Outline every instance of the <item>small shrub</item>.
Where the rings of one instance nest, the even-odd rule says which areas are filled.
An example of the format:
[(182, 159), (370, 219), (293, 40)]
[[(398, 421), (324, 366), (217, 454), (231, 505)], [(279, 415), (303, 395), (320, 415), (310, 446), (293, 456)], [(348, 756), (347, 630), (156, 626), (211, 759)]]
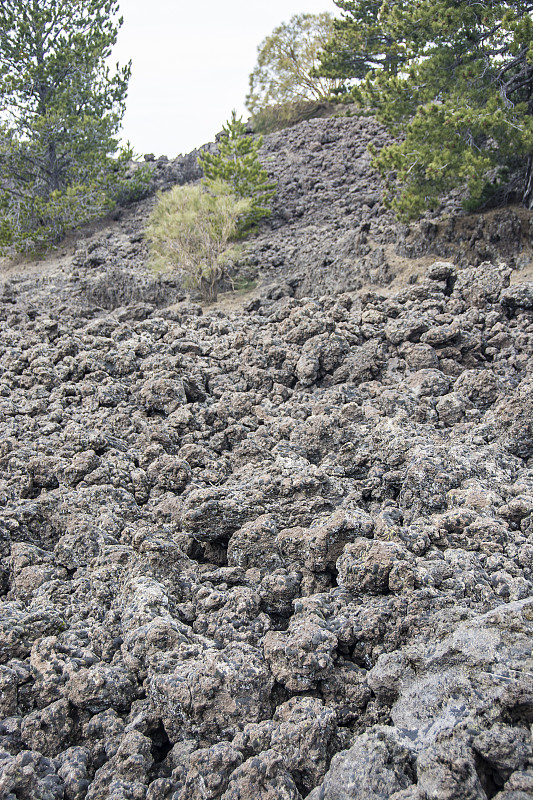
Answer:
[(0, 227), (0, 253), (4, 255), (14, 253), (43, 252), (62, 240), (67, 230), (72, 230), (93, 219), (102, 216), (115, 205), (100, 185), (94, 184), (72, 185), (65, 189), (52, 192), (46, 197), (28, 194), (16, 198), (0, 196), (0, 211), (3, 217)]
[(216, 300), (219, 282), (224, 275), (228, 262), (236, 257), (237, 247), (235, 243), (238, 233), (240, 220), (250, 212), (252, 201), (248, 198), (237, 198), (229, 184), (218, 180), (209, 187), (196, 185), (176, 186), (171, 191), (158, 194), (158, 203), (151, 216), (146, 235), (151, 247), (153, 264), (156, 269), (174, 269), (179, 271), (188, 287), (199, 290), (206, 301), (210, 302)]
[[(146, 196), (150, 189), (151, 171), (149, 166), (135, 162), (132, 150), (127, 148), (120, 151), (116, 158), (107, 158), (102, 164), (99, 172), (90, 182), (74, 183), (53, 191), (48, 190), (38, 181), (28, 181), (24, 189), (18, 192), (6, 191), (0, 185), (0, 254), (44, 252), (61, 241), (68, 230), (73, 230), (90, 221), (103, 216), (118, 205), (126, 206)], [(6, 167), (5, 153), (0, 152), (0, 167)], [(16, 169), (12, 160), (10, 169)], [(13, 145), (11, 156), (16, 151)], [(18, 155), (24, 151), (20, 147)]]
[(143, 199), (149, 194), (152, 177), (152, 169), (149, 164), (138, 162), (132, 149), (128, 146), (122, 150), (114, 161), (108, 177), (109, 184), (108, 193), (113, 202), (121, 206), (127, 206)]

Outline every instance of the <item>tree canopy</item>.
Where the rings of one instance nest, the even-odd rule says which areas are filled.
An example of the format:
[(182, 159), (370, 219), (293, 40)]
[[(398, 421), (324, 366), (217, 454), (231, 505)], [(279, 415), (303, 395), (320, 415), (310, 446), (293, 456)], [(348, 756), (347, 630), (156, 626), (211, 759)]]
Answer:
[(123, 20), (116, 18), (118, 3), (114, 0), (3, 0), (0, 6), (0, 202), (3, 211), (2, 244), (13, 244), (21, 249), (60, 237), (65, 228), (82, 222), (101, 212), (111, 201), (122, 163), (109, 157), (117, 151), (117, 134), (124, 111), (130, 65), (111, 71), (106, 64)]
[(333, 19), (332, 34), (324, 45), (320, 54), (320, 65), (317, 71), (323, 76), (342, 81), (344, 91), (348, 90), (350, 81), (354, 79), (364, 79), (369, 71), (379, 69), (396, 74), (401, 59), (400, 50), (392, 31), (387, 30), (381, 19), (382, 0), (333, 0), (344, 13), (341, 19)]
[(373, 163), (387, 179), (389, 202), (404, 219), (417, 216), (428, 207), (436, 207), (444, 193), (465, 183), (468, 187), (470, 207), (478, 206), (502, 190), (531, 209), (533, 205), (533, 39), (532, 2), (483, 2), (447, 0), (416, 0), (412, 2), (335, 1), (343, 13), (325, 50), (320, 71), (346, 80), (346, 88), (396, 135), (400, 141), (376, 153)]
[(246, 98), (247, 108), (254, 114), (267, 106), (302, 100), (318, 100), (328, 96), (339, 84), (338, 79), (316, 74), (316, 69), (319, 63), (319, 54), (330, 38), (333, 31), (333, 16), (327, 12), (318, 14), (300, 14), (292, 16), (289, 22), (280, 25), (259, 45), (257, 63), (249, 78), (250, 90)]

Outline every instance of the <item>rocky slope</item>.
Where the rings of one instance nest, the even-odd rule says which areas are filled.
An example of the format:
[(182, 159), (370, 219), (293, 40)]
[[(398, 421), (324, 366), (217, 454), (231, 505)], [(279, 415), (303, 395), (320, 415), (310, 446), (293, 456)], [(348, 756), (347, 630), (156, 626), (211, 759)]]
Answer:
[[(533, 796), (533, 427), (533, 285), (502, 264), (436, 261), (404, 288), (341, 290), (343, 281), (391, 280), (393, 264), (371, 275), (371, 255), (389, 235), (398, 250), (401, 228), (387, 228), (388, 214), (359, 191), (351, 193), (346, 219), (338, 219), (345, 185), (364, 173), (363, 162), (342, 180), (327, 162), (335, 140), (308, 145), (321, 160), (322, 188), (313, 183), (315, 166), (301, 142), (315, 142), (315, 132), (371, 131), (357, 120), (315, 121), (265, 144), (281, 154), (271, 164), (283, 183), (274, 218), (253, 243), (259, 266), (271, 283), (240, 309), (203, 308), (187, 300), (175, 280), (147, 273), (139, 228), (146, 210), (143, 205), (46, 270), (10, 270), (0, 291), (0, 657), (0, 797), (10, 800), (480, 800), (524, 800)], [(335, 249), (349, 228), (361, 232), (372, 236), (367, 255), (358, 236)], [(304, 182), (298, 207), (288, 178), (296, 171)]]
[[(329, 295), (360, 289), (366, 286), (384, 287), (423, 273), (436, 258), (450, 260), (459, 267), (477, 266), (485, 261), (506, 262), (517, 274), (516, 279), (533, 278), (533, 230), (530, 213), (515, 206), (479, 214), (461, 214), (457, 197), (448, 199), (438, 212), (410, 225), (399, 224), (381, 202), (382, 185), (378, 175), (370, 169), (369, 143), (379, 146), (387, 142), (385, 131), (371, 118), (347, 118), (316, 119), (265, 137), (261, 156), (265, 166), (278, 186), (270, 219), (263, 222), (258, 234), (248, 242), (241, 264), (237, 268), (237, 279), (258, 280), (276, 293), (299, 297)], [(96, 225), (79, 238), (73, 263), (67, 258), (64, 271), (50, 275), (45, 269), (42, 281), (48, 294), (53, 282), (56, 303), (62, 298), (111, 310), (131, 302), (148, 302), (162, 308), (185, 297), (177, 275), (154, 275), (147, 267), (148, 255), (142, 234), (154, 202), (154, 197), (121, 212), (100, 230)], [(152, 162), (154, 189), (167, 189), (174, 185), (199, 180), (201, 176), (197, 163), (198, 150), (172, 161), (164, 156)]]

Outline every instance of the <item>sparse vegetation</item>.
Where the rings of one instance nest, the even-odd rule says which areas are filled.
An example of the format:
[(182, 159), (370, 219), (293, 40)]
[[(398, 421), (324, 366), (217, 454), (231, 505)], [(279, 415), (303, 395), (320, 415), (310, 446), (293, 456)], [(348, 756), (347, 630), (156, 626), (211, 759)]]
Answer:
[(251, 122), (254, 131), (260, 134), (269, 134), (290, 127), (307, 120), (328, 116), (335, 106), (325, 101), (294, 101), (281, 104), (266, 106), (253, 115)]
[(201, 185), (175, 187), (169, 192), (160, 194), (158, 203), (151, 217), (146, 235), (151, 245), (153, 266), (157, 269), (175, 269), (182, 274), (185, 285), (199, 291), (208, 303), (216, 300), (220, 281), (225, 277), (232, 281), (228, 273), (228, 265), (238, 259), (242, 249), (238, 242), (251, 232), (260, 220), (270, 214), (269, 202), (275, 192), (276, 184), (269, 182), (268, 174), (259, 161), (258, 152), (263, 139), (247, 134), (245, 125), (233, 111), (231, 119), (224, 126), (217, 153), (203, 152), (197, 160), (204, 173)]

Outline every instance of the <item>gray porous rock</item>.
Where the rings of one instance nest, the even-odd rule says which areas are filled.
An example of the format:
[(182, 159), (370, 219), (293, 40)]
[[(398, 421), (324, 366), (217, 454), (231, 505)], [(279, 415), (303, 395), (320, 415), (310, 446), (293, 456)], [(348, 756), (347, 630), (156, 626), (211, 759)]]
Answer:
[(202, 741), (211, 742), (227, 737), (232, 731), (237, 730), (248, 721), (254, 722), (266, 717), (270, 711), (270, 695), (273, 679), (266, 665), (255, 648), (244, 644), (230, 644), (223, 650), (208, 650), (200, 653), (198, 657), (182, 661), (171, 673), (155, 674), (150, 681), (149, 692), (153, 704), (171, 738), (176, 740), (185, 733), (199, 737)]
[(259, 800), (302, 800), (292, 775), (285, 769), (284, 756), (273, 750), (267, 750), (249, 759), (231, 775), (228, 787), (222, 796), (222, 800), (238, 800), (245, 797), (255, 797)]
[(516, 284), (504, 289), (499, 296), (500, 303), (514, 313), (519, 309), (529, 309), (533, 308), (533, 290), (530, 283)]
[[(264, 284), (242, 301), (237, 295), (206, 308), (185, 296), (179, 276), (151, 274), (142, 232), (153, 197), (120, 212), (120, 219), (81, 233), (76, 251), (31, 264), (2, 264), (0, 280), (0, 797), (9, 800), (330, 800), (520, 800), (533, 795), (533, 628), (533, 307), (514, 210), (468, 216), (447, 205), (447, 220), (428, 217), (411, 226), (397, 224), (381, 204), (379, 177), (369, 170), (368, 142), (385, 143), (388, 137), (372, 118), (316, 119), (266, 137), (262, 154), (279, 187), (271, 219), (263, 221), (246, 257)], [(195, 159), (153, 160), (155, 185), (198, 179)], [(420, 260), (395, 279), (399, 261), (410, 254)]]
[(190, 757), (178, 790), (173, 796), (173, 800), (201, 800), (201, 798), (219, 798), (227, 787), (231, 776), (236, 769), (242, 764), (243, 758), (240, 752), (227, 742), (220, 742), (208, 748), (195, 750)]
[(351, 748), (336, 755), (321, 786), (309, 794), (307, 800), (347, 800), (353, 797), (363, 797), (369, 800), (387, 800), (413, 783), (414, 769), (414, 758), (408, 740), (402, 742), (393, 729), (380, 726), (373, 729), (367, 734), (362, 734)]

